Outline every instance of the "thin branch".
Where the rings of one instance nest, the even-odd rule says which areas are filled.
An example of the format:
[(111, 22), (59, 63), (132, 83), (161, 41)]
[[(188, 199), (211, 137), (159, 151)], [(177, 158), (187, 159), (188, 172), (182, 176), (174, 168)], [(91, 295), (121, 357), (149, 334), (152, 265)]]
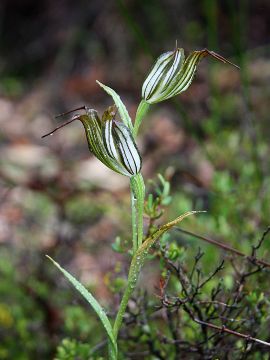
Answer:
[(211, 323), (206, 322), (194, 317), (192, 317), (195, 322), (201, 325), (206, 326), (213, 329), (220, 331), (221, 333), (224, 332), (247, 340), (248, 341), (256, 342), (257, 343), (270, 347), (270, 343), (264, 341), (253, 337), (249, 335), (238, 332), (230, 329), (224, 326), (218, 326)]
[(196, 317), (192, 311), (185, 305), (183, 305), (183, 309), (187, 312), (193, 321), (203, 326), (203, 327), (207, 327), (220, 331), (220, 333), (225, 333), (233, 335), (244, 339), (251, 342), (254, 342), (270, 347), (270, 343), (267, 342), (256, 338), (249, 335), (238, 332), (239, 331), (232, 330), (228, 328), (224, 325), (222, 326), (218, 326), (214, 324), (204, 321)]
[(196, 234), (178, 227), (175, 227), (175, 229), (183, 233), (197, 238), (214, 245), (219, 247), (226, 251), (227, 251), (242, 257), (253, 263), (263, 265), (270, 268), (270, 263), (252, 256), (249, 256), (236, 249), (233, 248), (225, 244), (209, 238), (201, 235)]
[(265, 239), (265, 238), (270, 231), (270, 226), (268, 226), (268, 227), (264, 232), (258, 242), (258, 244), (252, 247), (252, 257), (255, 257), (256, 256), (256, 252), (261, 246)]
[(224, 260), (222, 260), (219, 266), (213, 271), (211, 275), (198, 286), (198, 290), (200, 289), (207, 283), (220, 271), (224, 268)]
[(194, 259), (194, 263), (191, 271), (190, 278), (190, 282), (192, 282), (194, 273), (197, 266), (200, 260), (204, 255), (203, 251), (202, 253), (200, 248), (199, 246), (198, 252), (195, 257)]
[(237, 305), (231, 305), (215, 300), (214, 301), (208, 300), (203, 300), (195, 302), (195, 304), (204, 304), (217, 305), (228, 308), (237, 308)]

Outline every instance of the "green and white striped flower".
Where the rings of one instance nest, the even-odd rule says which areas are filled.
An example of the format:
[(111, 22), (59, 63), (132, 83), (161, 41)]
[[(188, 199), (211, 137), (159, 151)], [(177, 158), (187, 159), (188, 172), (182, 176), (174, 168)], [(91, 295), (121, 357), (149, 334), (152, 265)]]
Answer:
[(211, 56), (225, 63), (227, 63), (238, 67), (215, 52), (206, 49), (192, 52), (185, 61), (184, 50), (179, 48), (178, 48), (173, 51), (167, 52), (161, 55), (157, 60), (149, 74), (144, 82), (142, 89), (142, 98), (149, 104), (157, 103), (165, 100), (177, 95), (186, 90), (190, 85), (196, 72), (197, 66), (201, 59), (207, 56)]
[(137, 147), (132, 134), (128, 127), (121, 122), (119, 122), (114, 119), (115, 115), (115, 107), (110, 107), (103, 115), (101, 120), (100, 120), (96, 111), (86, 107), (86, 114), (78, 117), (79, 120), (83, 123), (85, 130), (90, 151), (102, 162), (108, 167), (118, 173), (131, 177), (139, 173), (140, 172), (142, 163), (140, 154)]
[[(90, 150), (101, 162), (114, 171), (120, 174), (130, 177), (140, 173), (142, 162), (141, 157), (130, 129), (123, 123), (115, 120), (116, 110), (116, 106), (109, 107), (104, 113), (101, 120), (96, 110), (84, 106), (83, 107), (72, 111), (85, 109), (85, 114), (73, 116), (71, 120), (61, 125), (51, 132), (43, 136), (44, 137), (52, 134), (60, 128), (76, 120), (80, 120), (84, 127), (88, 144)], [(61, 115), (65, 115), (73, 111), (69, 112)]]

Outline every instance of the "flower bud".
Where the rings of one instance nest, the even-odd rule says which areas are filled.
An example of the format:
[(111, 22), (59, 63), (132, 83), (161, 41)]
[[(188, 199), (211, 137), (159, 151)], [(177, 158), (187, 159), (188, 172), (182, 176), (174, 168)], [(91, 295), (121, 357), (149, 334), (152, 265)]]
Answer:
[(189, 87), (195, 75), (198, 64), (203, 57), (211, 56), (225, 63), (228, 63), (234, 66), (239, 67), (214, 52), (206, 49), (199, 51), (195, 51), (188, 56), (185, 61), (184, 50), (178, 48), (175, 50), (162, 54), (157, 60), (149, 74), (144, 82), (142, 89), (142, 97), (147, 103), (151, 104), (163, 101), (181, 93)]
[(80, 120), (84, 127), (87, 139), (89, 150), (105, 165), (116, 172), (126, 176), (131, 177), (139, 173), (141, 169), (142, 163), (141, 157), (130, 129), (124, 124), (115, 120), (117, 110), (116, 106), (109, 107), (104, 113), (101, 120), (96, 110), (84, 106), (59, 115), (62, 116), (77, 110), (85, 110), (85, 114), (72, 116), (72, 119), (54, 129), (54, 130), (42, 136), (42, 138), (53, 134), (54, 132), (76, 120)]
[(142, 164), (141, 157), (131, 132), (127, 126), (122, 123), (114, 120), (116, 109), (115, 107), (111, 107), (103, 113), (102, 120), (100, 120), (96, 111), (92, 109), (86, 108), (86, 114), (79, 116), (79, 120), (83, 123), (85, 130), (90, 151), (102, 162), (108, 167), (121, 174), (131, 177), (140, 172)]
[(153, 67), (149, 74), (144, 82), (142, 89), (142, 95), (143, 99), (149, 103), (153, 103), (161, 101), (172, 81), (175, 77), (179, 71), (183, 63), (184, 59), (184, 53), (183, 49), (177, 49), (174, 51), (166, 52), (159, 57)]

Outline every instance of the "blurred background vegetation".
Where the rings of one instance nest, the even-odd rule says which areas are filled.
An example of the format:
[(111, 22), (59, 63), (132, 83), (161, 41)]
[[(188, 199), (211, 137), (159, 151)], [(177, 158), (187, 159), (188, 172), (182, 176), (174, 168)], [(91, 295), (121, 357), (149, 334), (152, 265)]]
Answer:
[[(63, 119), (54, 119), (54, 115), (84, 104), (102, 111), (112, 102), (96, 83), (97, 79), (114, 88), (121, 96), (133, 118), (140, 99), (141, 85), (154, 59), (161, 53), (175, 48), (175, 39), (186, 52), (208, 48), (217, 52), (240, 66), (241, 72), (208, 58), (200, 64), (195, 80), (189, 90), (175, 99), (152, 107), (152, 111), (144, 122), (138, 143), (143, 156), (143, 173), (147, 179), (155, 179), (159, 172), (171, 183), (171, 203), (160, 223), (189, 210), (207, 210), (207, 214), (185, 220), (182, 228), (220, 240), (248, 254), (270, 224), (269, 110), (270, 92), (269, 0), (201, 0), (132, 0), (102, 1), (2, 0), (0, 6), (1, 53), (0, 66), (0, 359), (90, 359), (87, 344), (100, 344), (92, 358), (101, 357), (103, 336), (94, 314), (45, 258), (48, 253), (87, 285), (108, 309), (114, 312), (119, 301), (117, 294), (123, 288), (126, 269), (120, 262), (129, 263), (126, 254), (114, 252), (111, 246), (119, 234), (125, 247), (130, 240), (129, 194), (128, 180), (108, 170), (89, 154), (82, 127), (76, 123), (41, 141), (42, 135), (56, 126)], [(225, 255), (219, 249), (179, 232), (171, 240), (184, 251), (187, 264), (194, 256), (200, 246), (205, 254), (201, 261), (202, 270), (210, 273)], [(149, 292), (149, 307), (153, 308), (158, 301), (155, 295), (163, 267), (157, 260), (145, 267), (140, 286)], [(250, 288), (246, 292), (256, 303), (260, 296), (269, 294), (269, 282), (265, 276), (258, 289)], [(220, 275), (226, 288), (229, 292), (235, 280), (229, 264)], [(258, 256), (267, 259), (270, 248), (269, 236), (259, 251)], [(266, 355), (258, 351), (256, 359), (267, 359)], [(260, 335), (269, 342), (269, 330)], [(142, 358), (126, 354), (123, 359)], [(156, 359), (153, 354), (145, 359)]]

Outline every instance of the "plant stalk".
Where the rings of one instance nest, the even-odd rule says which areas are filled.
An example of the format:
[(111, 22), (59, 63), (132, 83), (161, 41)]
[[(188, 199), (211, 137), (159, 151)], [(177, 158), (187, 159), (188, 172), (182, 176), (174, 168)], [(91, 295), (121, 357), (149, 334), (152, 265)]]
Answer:
[(116, 360), (118, 359), (118, 355), (117, 352), (115, 352), (111, 343), (109, 341), (108, 346), (108, 354), (109, 360)]
[(132, 222), (132, 227), (133, 249), (133, 255), (143, 242), (143, 216), (144, 208), (145, 188), (144, 181), (142, 176), (140, 173), (130, 178), (131, 196), (131, 200)]
[(133, 254), (136, 252), (138, 244), (137, 222), (137, 202), (136, 195), (135, 195), (132, 183), (132, 181), (130, 181), (130, 187), (131, 205), (131, 209), (132, 227), (132, 238), (133, 250)]
[(113, 332), (116, 342), (117, 340), (118, 334), (123, 321), (123, 319), (126, 309), (128, 302), (133, 291), (135, 287), (128, 281), (128, 283), (123, 295), (119, 308), (114, 324), (113, 328)]
[[(142, 245), (143, 239), (143, 218), (144, 208), (145, 190), (145, 186), (143, 178), (140, 172), (134, 176), (130, 178), (131, 205), (132, 227), (132, 235), (133, 253), (133, 257), (132, 262), (134, 261), (138, 248)], [(139, 273), (139, 268), (135, 278), (128, 276), (128, 283), (123, 295), (116, 318), (114, 323), (113, 330), (114, 335), (116, 342), (117, 340), (118, 334), (123, 321), (123, 318), (131, 295), (135, 287)], [(142, 100), (139, 106), (137, 111), (134, 125), (133, 134), (134, 138), (137, 136), (139, 128), (143, 118), (148, 111), (150, 105), (143, 100)], [(109, 344), (109, 356), (110, 360), (114, 360), (114, 355)]]
[(137, 110), (134, 124), (133, 133), (134, 138), (136, 138), (137, 134), (138, 134), (139, 128), (143, 119), (147, 113), (149, 109), (150, 105), (145, 100), (141, 100), (140, 104), (139, 105)]
[[(144, 207), (145, 187), (143, 178), (141, 174), (137, 174), (130, 179), (131, 195), (132, 226), (133, 252), (133, 256), (132, 263), (134, 260), (134, 258), (138, 249), (141, 245), (143, 241), (143, 213)], [(136, 284), (137, 278), (139, 274), (136, 274), (135, 278), (129, 274), (128, 283), (123, 295), (116, 318), (114, 324), (113, 330), (115, 339), (117, 339), (118, 333), (121, 326), (128, 302)]]

